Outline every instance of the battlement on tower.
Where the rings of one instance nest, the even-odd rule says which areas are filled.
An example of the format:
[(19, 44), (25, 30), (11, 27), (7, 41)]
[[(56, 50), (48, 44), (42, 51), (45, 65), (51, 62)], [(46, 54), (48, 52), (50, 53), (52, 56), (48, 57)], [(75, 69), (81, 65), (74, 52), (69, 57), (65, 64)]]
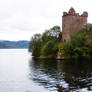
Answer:
[(71, 7), (69, 11), (70, 12), (63, 12), (63, 17), (66, 16), (77, 16), (84, 17), (88, 17), (88, 13), (85, 11), (84, 10), (83, 14), (79, 15), (79, 13), (76, 13), (74, 9)]

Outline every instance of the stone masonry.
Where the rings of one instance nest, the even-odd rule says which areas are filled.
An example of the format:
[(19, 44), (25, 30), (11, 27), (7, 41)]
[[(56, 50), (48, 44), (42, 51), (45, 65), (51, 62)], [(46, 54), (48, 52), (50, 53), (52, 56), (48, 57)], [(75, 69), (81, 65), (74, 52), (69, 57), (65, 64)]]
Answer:
[(63, 12), (62, 21), (62, 42), (67, 42), (70, 38), (73, 33), (83, 28), (84, 28), (87, 23), (88, 12), (87, 14), (87, 12), (83, 12), (82, 16), (81, 14), (80, 16), (78, 12), (77, 14), (73, 8), (70, 8), (69, 12), (67, 13), (68, 12)]

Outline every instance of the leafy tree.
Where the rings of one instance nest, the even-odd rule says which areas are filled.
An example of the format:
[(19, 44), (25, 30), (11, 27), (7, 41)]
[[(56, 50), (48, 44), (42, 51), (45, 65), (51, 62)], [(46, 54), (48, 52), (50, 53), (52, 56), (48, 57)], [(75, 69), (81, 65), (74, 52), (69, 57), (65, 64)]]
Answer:
[(55, 26), (51, 28), (50, 29), (45, 31), (42, 36), (42, 41), (43, 45), (47, 42), (53, 39), (58, 41), (61, 33), (61, 30), (59, 26)]
[(31, 39), (29, 47), (29, 51), (32, 51), (32, 55), (36, 57), (40, 56), (41, 43), (41, 35), (39, 34), (35, 34)]

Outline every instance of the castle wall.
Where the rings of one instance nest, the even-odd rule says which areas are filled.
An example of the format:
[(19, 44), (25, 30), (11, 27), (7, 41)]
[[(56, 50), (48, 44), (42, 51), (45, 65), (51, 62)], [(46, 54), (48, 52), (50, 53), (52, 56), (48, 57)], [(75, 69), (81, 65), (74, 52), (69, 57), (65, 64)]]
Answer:
[(77, 12), (76, 14), (75, 11), (70, 9), (69, 13), (64, 12), (64, 15), (62, 17), (62, 40), (63, 42), (67, 42), (70, 38), (73, 33), (83, 28), (84, 28), (87, 23), (87, 16), (88, 16), (86, 12), (85, 12), (81, 15), (80, 16)]

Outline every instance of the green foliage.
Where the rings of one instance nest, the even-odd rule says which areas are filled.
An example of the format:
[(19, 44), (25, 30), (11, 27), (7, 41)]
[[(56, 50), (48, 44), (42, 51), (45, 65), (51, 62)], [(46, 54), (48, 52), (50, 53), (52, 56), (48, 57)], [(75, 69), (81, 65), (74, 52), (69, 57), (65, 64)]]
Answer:
[(49, 41), (53, 39), (58, 41), (61, 33), (61, 30), (59, 26), (55, 26), (51, 28), (50, 29), (45, 31), (42, 35), (42, 43), (43, 45), (47, 43)]
[(36, 57), (40, 56), (41, 43), (41, 35), (39, 34), (35, 34), (31, 39), (29, 47), (29, 51), (32, 51), (32, 55)]
[(29, 49), (29, 51), (32, 51), (32, 55), (36, 57), (43, 56), (44, 58), (44, 56), (48, 57), (52, 57), (50, 58), (55, 57), (56, 57), (58, 48), (58, 42), (60, 38), (61, 34), (60, 36), (61, 32), (60, 27), (59, 26), (55, 26), (51, 28), (50, 29), (45, 31), (42, 35), (38, 34), (35, 34), (32, 38), (30, 42)]
[(42, 35), (38, 34), (35, 34), (32, 38), (30, 42), (29, 49), (29, 51), (32, 51), (32, 55), (36, 57), (45, 57), (54, 58), (52, 57), (56, 58), (57, 55), (61, 57), (74, 59), (85, 58), (92, 58), (92, 24), (87, 24), (84, 29), (82, 29), (78, 31), (75, 33), (73, 33), (70, 39), (67, 43), (63, 44), (62, 42), (60, 45), (59, 41), (61, 40), (62, 36), (62, 34), (59, 26), (55, 26), (51, 28), (50, 29), (45, 31)]
[[(77, 59), (80, 58), (92, 58), (92, 43), (89, 38), (89, 37), (92, 32), (92, 24), (87, 24), (85, 28), (77, 32), (71, 36), (70, 40), (66, 43), (64, 48), (65, 52), (65, 57)], [(92, 40), (92, 37), (91, 38)]]
[(52, 57), (56, 57), (57, 51), (58, 51), (57, 42), (55, 40), (51, 40), (47, 42), (43, 47), (41, 51), (42, 56), (48, 56), (52, 55)]
[(92, 31), (92, 24), (88, 23), (85, 28), (86, 31)]
[(59, 44), (58, 47), (58, 51), (57, 55), (61, 57), (64, 57), (65, 55), (65, 44)]

